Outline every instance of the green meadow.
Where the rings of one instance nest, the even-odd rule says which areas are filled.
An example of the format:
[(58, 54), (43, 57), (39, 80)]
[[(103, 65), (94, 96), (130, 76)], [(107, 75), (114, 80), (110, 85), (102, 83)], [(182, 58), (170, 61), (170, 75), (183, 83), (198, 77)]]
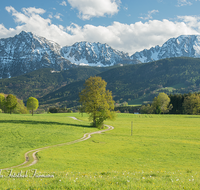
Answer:
[[(2, 170), (0, 174), (0, 189), (106, 189), (200, 189), (200, 116), (188, 115), (145, 115), (123, 114), (117, 114), (116, 120), (112, 121), (106, 121), (105, 123), (114, 127), (114, 130), (109, 131), (99, 134), (95, 134), (88, 140), (74, 144), (48, 148), (37, 153), (39, 160), (35, 165), (23, 168), (18, 167), (11, 170)], [(68, 142), (82, 138), (85, 133), (99, 130), (91, 127), (86, 114), (70, 113), (72, 114), (43, 114), (31, 116), (32, 115), (18, 115), (0, 114), (0, 169), (6, 168), (20, 164), (24, 162), (24, 154), (30, 150), (39, 148)], [(71, 116), (78, 118), (81, 121), (73, 120)], [(132, 136), (131, 133), (131, 124), (132, 126)]]

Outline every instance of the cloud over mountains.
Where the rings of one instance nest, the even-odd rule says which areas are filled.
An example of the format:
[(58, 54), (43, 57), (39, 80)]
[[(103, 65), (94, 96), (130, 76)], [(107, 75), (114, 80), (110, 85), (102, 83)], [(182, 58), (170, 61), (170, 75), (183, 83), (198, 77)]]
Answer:
[(82, 0), (68, 0), (68, 1), (72, 7), (78, 9), (79, 13), (79, 17), (84, 20), (87, 20), (93, 17), (101, 17), (107, 15), (112, 15), (118, 13), (119, 10), (120, 0), (116, 1), (118, 0), (86, 0), (88, 1)]
[[(16, 27), (12, 28), (7, 28), (2, 24), (0, 24), (0, 38), (6, 38), (17, 34), (24, 30), (25, 31), (32, 32), (36, 34), (47, 38), (58, 43), (62, 46), (71, 45), (78, 41), (98, 42), (103, 43), (107, 43), (116, 49), (132, 54), (138, 51), (152, 47), (152, 46), (161, 45), (167, 40), (172, 37), (177, 37), (180, 35), (195, 35), (200, 34), (200, 17), (194, 16), (179, 16), (173, 20), (166, 19), (160, 20), (148, 20), (143, 22), (141, 21), (130, 24), (121, 23), (117, 20), (106, 26), (87, 24), (81, 26), (75, 23), (67, 26), (59, 24), (57, 25), (52, 22), (53, 17), (45, 17), (46, 10), (34, 7), (24, 8), (20, 11), (17, 11), (14, 7), (10, 6), (5, 8), (11, 15), (16, 23)], [(86, 20), (95, 17), (102, 17), (106, 15), (112, 15), (117, 14), (120, 8), (120, 1), (114, 0), (98, 0), (94, 1), (90, 0), (86, 1), (82, 0), (68, 0), (68, 5), (65, 0), (61, 3), (65, 6), (65, 5), (69, 6), (69, 3), (73, 9), (77, 9), (79, 12), (79, 17)], [(158, 13), (158, 9), (153, 12), (149, 12), (150, 16), (154, 13)], [(62, 20), (60, 14), (57, 14), (57, 19)], [(179, 3), (190, 2), (185, 0), (180, 0)]]

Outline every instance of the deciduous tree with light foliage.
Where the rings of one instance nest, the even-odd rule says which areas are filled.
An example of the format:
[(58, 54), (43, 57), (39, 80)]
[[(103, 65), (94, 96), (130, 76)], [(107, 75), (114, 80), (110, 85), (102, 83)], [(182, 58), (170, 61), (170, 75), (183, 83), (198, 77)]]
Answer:
[(153, 99), (152, 105), (149, 105), (149, 104), (145, 106), (145, 105), (141, 107), (141, 113), (150, 114), (157, 114), (166, 113), (173, 108), (172, 104), (168, 104), (170, 103), (170, 99), (167, 94), (163, 93), (159, 93), (159, 95)]
[(189, 96), (187, 96), (184, 100), (183, 105), (184, 109), (184, 113), (189, 114), (199, 115), (200, 113), (200, 94), (193, 94)]
[(8, 110), (9, 110), (10, 114), (11, 114), (13, 109), (16, 107), (18, 102), (17, 103), (17, 99), (16, 96), (15, 96), (11, 94), (9, 94), (6, 98), (5, 105)]
[(5, 109), (5, 95), (4, 94), (0, 94), (0, 109), (4, 111)]
[(158, 96), (154, 98), (152, 105), (153, 109), (154, 110), (156, 114), (167, 113), (168, 113), (171, 108), (172, 110), (172, 105), (168, 103), (170, 103), (170, 99), (167, 94), (163, 93), (159, 93), (159, 95)]
[(89, 119), (93, 121), (92, 125), (99, 128), (103, 128), (103, 124), (104, 120), (109, 119), (114, 119), (115, 116), (113, 111), (114, 109), (114, 101), (112, 95), (112, 91), (111, 93), (108, 89), (107, 91), (106, 88), (107, 83), (100, 77), (89, 77), (91, 78), (87, 79), (84, 85), (85, 87), (81, 92), (79, 95), (80, 99), (80, 103), (82, 104), (80, 110), (82, 113), (84, 112), (89, 114), (90, 115)]
[(32, 114), (33, 117), (33, 112), (35, 109), (36, 111), (39, 105), (39, 101), (35, 98), (33, 97), (29, 97), (29, 99), (27, 101), (27, 109), (30, 110), (31, 110)]

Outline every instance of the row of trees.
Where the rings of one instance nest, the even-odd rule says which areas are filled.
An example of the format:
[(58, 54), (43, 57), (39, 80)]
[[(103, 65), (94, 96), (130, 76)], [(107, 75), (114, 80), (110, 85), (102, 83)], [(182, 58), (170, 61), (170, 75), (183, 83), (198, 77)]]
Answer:
[(181, 95), (183, 94), (168, 95), (164, 93), (159, 93), (159, 95), (153, 99), (153, 101), (151, 105), (150, 104), (144, 105), (141, 108), (141, 113), (152, 114), (170, 113), (171, 114), (193, 114), (195, 115), (200, 114), (200, 94), (197, 93), (191, 94), (192, 93), (186, 94)]
[(200, 94), (198, 93), (192, 93), (194, 94), (188, 93), (190, 94), (178, 94), (170, 95), (171, 102), (173, 105), (173, 109), (168, 113), (173, 114), (200, 114)]
[(6, 96), (5, 94), (0, 94), (0, 108), (1, 112), (3, 111), (5, 113), (15, 113), (24, 114), (28, 113), (28, 110), (31, 110), (33, 116), (33, 110), (37, 110), (39, 103), (37, 99), (33, 97), (30, 97), (27, 101), (27, 106), (26, 108), (22, 100), (17, 99), (15, 95), (10, 94)]
[(50, 114), (51, 113), (71, 113), (73, 112), (69, 109), (65, 108), (51, 107), (49, 109)]
[(187, 114), (191, 114), (196, 115), (200, 114), (200, 94), (198, 94), (194, 93), (194, 94), (189, 95), (184, 98), (183, 106), (184, 110), (184, 113)]
[(163, 93), (159, 93), (159, 95), (153, 99), (153, 101), (151, 105), (150, 104), (144, 105), (141, 107), (141, 113), (152, 114), (156, 114), (167, 113), (172, 109), (173, 105), (171, 104), (170, 103), (170, 99), (167, 94)]

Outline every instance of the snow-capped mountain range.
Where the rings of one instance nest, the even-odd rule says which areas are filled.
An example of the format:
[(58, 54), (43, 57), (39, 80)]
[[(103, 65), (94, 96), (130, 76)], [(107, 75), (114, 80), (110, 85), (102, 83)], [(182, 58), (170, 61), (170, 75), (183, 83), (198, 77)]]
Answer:
[(31, 33), (27, 33), (23, 31), (18, 35), (14, 36), (13, 38), (1, 39), (0, 42), (0, 77), (5, 78), (9, 78), (15, 76), (21, 75), (38, 69), (48, 67), (52, 68), (56, 70), (61, 70), (65, 68), (68, 68), (72, 66), (71, 62), (67, 60), (60, 55), (60, 51), (61, 47), (56, 43), (50, 41), (42, 37), (39, 37)]
[(139, 63), (139, 61), (129, 58), (128, 54), (123, 52), (112, 49), (109, 45), (105, 44), (84, 42), (76, 43), (72, 46), (68, 46), (62, 47), (58, 44), (42, 37), (37, 36), (30, 32), (26, 32), (22, 31), (19, 35), (12, 37), (4, 39), (0, 39), (0, 78), (8, 78), (24, 74), (42, 68), (51, 68), (56, 71), (65, 70), (79, 65), (98, 66), (111, 66), (116, 64), (123, 63), (130, 64)]
[(128, 54), (121, 51), (115, 50), (108, 45), (106, 44), (96, 43), (82, 42), (78, 42), (70, 46), (66, 46), (61, 49), (61, 54), (62, 56), (70, 61), (75, 64), (78, 65), (101, 66), (99, 67), (112, 66), (120, 63), (123, 64), (129, 64), (140, 63), (136, 60), (132, 59), (131, 60)]
[(151, 62), (152, 61), (156, 61), (162, 59), (174, 57), (187, 57), (200, 58), (200, 36), (198, 35), (183, 35), (176, 38), (172, 38), (170, 39), (161, 46), (152, 47), (152, 48), (148, 50), (146, 49), (140, 52), (137, 52), (131, 56), (131, 59), (135, 59), (139, 60), (143, 63)]
[(26, 32), (22, 31), (20, 34), (10, 38), (0, 39), (0, 78), (8, 78), (24, 74), (38, 69), (47, 67), (57, 71), (64, 70), (81, 65), (96, 66), (112, 66), (118, 64), (131, 64), (144, 63), (172, 57), (192, 57), (196, 58), (200, 57), (200, 36), (195, 35), (181, 36), (169, 40), (161, 46), (152, 47), (152, 48), (148, 50), (146, 49), (140, 52), (137, 52), (131, 56), (126, 53), (114, 49), (107, 44), (83, 42), (78, 42), (71, 46), (60, 47), (62, 46), (45, 38), (37, 36), (30, 32)]

